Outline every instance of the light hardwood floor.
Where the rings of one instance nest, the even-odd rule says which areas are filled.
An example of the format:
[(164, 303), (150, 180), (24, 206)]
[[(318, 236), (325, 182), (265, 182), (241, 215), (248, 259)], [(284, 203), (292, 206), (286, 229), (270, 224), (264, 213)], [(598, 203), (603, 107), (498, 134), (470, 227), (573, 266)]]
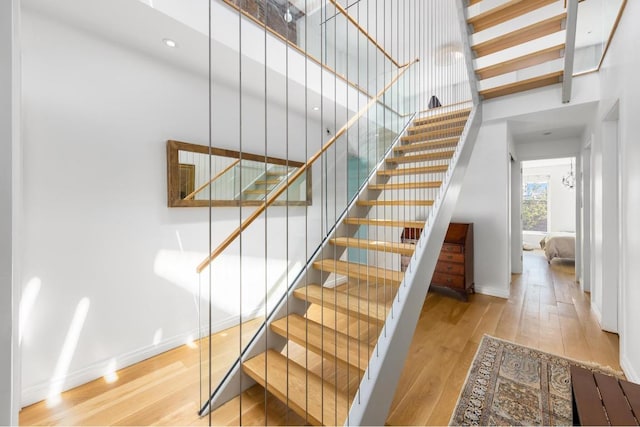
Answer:
[[(391, 425), (447, 425), (470, 364), (483, 334), (488, 334), (553, 353), (580, 360), (594, 362), (620, 370), (618, 362), (618, 336), (601, 331), (590, 309), (589, 296), (581, 292), (574, 280), (574, 263), (556, 260), (549, 266), (540, 251), (524, 253), (524, 273), (514, 276), (509, 300), (480, 295), (472, 295), (469, 304), (436, 294), (429, 294), (423, 308), (408, 358), (387, 421)], [(118, 372), (118, 380), (110, 385), (100, 379), (64, 393), (62, 402), (54, 408), (47, 408), (44, 401), (26, 408), (20, 414), (21, 425), (65, 424), (71, 425), (206, 425), (210, 419), (197, 417), (199, 394), (199, 350), (183, 346)], [(239, 425), (242, 406), (242, 425), (304, 424), (304, 420), (298, 417), (257, 385), (212, 413), (211, 423), (218, 425)], [(211, 342), (221, 346), (227, 340), (237, 342), (237, 331), (229, 330), (226, 336), (213, 336)], [(309, 359), (307, 363), (330, 372), (332, 365)], [(265, 421), (265, 407), (269, 408), (269, 418)]]

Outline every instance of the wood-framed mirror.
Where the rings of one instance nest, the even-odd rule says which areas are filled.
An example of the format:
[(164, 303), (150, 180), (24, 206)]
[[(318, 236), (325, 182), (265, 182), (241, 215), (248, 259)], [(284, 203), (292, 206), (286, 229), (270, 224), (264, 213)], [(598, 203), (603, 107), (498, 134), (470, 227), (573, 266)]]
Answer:
[[(216, 148), (172, 140), (167, 142), (167, 159), (168, 207), (241, 206), (259, 206), (277, 190), (287, 185), (288, 179), (305, 163), (260, 155)], [(311, 170), (309, 169), (295, 181), (289, 183), (289, 188), (280, 195), (273, 205), (311, 205)]]

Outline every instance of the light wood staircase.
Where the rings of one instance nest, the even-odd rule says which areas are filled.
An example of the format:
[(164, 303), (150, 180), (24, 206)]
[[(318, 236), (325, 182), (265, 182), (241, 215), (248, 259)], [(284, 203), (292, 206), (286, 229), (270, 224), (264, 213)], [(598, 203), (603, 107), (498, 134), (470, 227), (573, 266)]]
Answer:
[[(281, 352), (269, 349), (243, 362), (241, 370), (311, 425), (341, 425), (345, 423), (352, 402), (390, 309), (390, 304), (405, 274), (398, 270), (350, 262), (345, 249), (351, 248), (393, 256), (411, 256), (414, 251), (414, 244), (386, 240), (349, 237), (355, 235), (360, 226), (383, 231), (380, 235), (399, 235), (399, 229), (424, 227), (426, 214), (433, 203), (433, 199), (411, 198), (407, 200), (406, 195), (436, 194), (443, 182), (442, 174), (446, 171), (471, 110), (465, 109), (449, 113), (435, 114), (416, 120), (376, 173), (376, 177), (363, 194), (369, 197), (365, 200), (361, 198), (343, 221), (344, 233), (329, 240), (329, 250), (324, 253), (334, 253), (316, 260), (312, 265), (321, 281), (296, 288), (291, 296), (308, 307), (304, 315), (290, 314), (271, 322), (269, 327), (272, 332), (287, 340), (287, 345)], [(390, 207), (397, 209), (408, 207), (404, 214), (389, 220), (378, 213)], [(322, 286), (325, 279), (336, 277), (344, 278), (346, 283), (333, 287)]]
[(479, 93), (483, 99), (490, 99), (559, 83), (563, 81), (567, 12), (564, 0), (477, 0), (471, 2), (466, 11), (469, 26), (471, 50), (475, 56), (473, 63), (478, 80)]

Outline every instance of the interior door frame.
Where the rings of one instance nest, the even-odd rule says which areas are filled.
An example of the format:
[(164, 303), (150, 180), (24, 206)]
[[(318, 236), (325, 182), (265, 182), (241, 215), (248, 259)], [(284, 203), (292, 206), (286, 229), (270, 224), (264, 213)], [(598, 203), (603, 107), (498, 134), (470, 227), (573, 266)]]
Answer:
[(621, 285), (623, 278), (624, 251), (622, 249), (623, 240), (621, 216), (622, 211), (621, 206), (622, 202), (621, 191), (622, 184), (620, 170), (621, 159), (619, 131), (619, 104), (617, 100), (606, 112), (602, 118), (601, 140), (600, 149), (602, 153), (602, 228), (602, 271), (595, 273), (602, 274), (602, 291), (601, 326), (604, 330), (616, 333), (620, 332), (621, 301), (623, 289)]
[[(577, 249), (582, 238), (582, 218), (580, 214), (580, 206), (581, 196), (579, 198), (580, 184), (578, 179), (576, 185), (575, 207), (576, 211), (575, 216), (576, 243), (575, 276), (575, 281), (579, 283), (579, 269), (582, 264), (584, 256), (581, 250)], [(522, 187), (523, 173), (522, 162), (534, 160), (549, 160), (561, 158), (572, 158), (576, 165), (576, 172), (580, 167), (580, 152), (566, 153), (559, 153), (547, 154), (541, 153), (539, 156), (519, 158), (519, 164), (520, 188)], [(515, 192), (511, 192), (511, 205), (513, 210), (516, 204), (518, 205), (517, 210), (521, 213), (522, 200), (521, 193), (519, 199), (514, 197)], [(522, 222), (521, 220), (519, 225), (520, 245), (520, 249), (522, 249)], [(511, 244), (516, 245), (516, 239), (512, 235)]]

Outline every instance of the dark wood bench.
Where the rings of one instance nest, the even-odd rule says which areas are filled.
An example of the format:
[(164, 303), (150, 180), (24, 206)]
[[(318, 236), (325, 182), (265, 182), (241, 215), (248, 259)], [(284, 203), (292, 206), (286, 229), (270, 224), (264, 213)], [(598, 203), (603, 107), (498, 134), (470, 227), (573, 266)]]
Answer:
[(621, 380), (615, 377), (593, 372), (577, 366), (570, 366), (571, 377), (573, 414), (573, 425), (640, 425), (640, 385)]

